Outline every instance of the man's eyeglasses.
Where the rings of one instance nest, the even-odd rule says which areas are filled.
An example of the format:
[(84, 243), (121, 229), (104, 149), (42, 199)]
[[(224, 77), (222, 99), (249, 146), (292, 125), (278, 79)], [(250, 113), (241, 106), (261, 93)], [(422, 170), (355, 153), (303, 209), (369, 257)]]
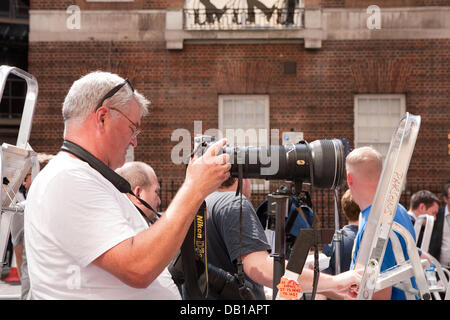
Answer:
[(133, 127), (130, 126), (131, 131), (132, 129), (133, 135), (132, 135), (135, 139), (137, 136), (142, 130), (139, 126), (139, 125), (135, 123), (131, 120), (121, 111), (115, 108), (111, 107), (109, 107), (109, 109), (114, 110), (118, 112), (123, 116), (131, 123)]
[[(128, 84), (134, 93), (134, 89), (127, 77), (123, 82), (118, 85), (114, 87), (108, 92), (105, 95), (100, 101), (96, 108), (97, 111), (103, 104), (105, 100), (110, 98), (120, 90), (124, 85)], [(135, 123), (131, 120), (121, 111), (115, 108), (111, 107), (108, 107), (112, 110), (114, 110), (118, 112), (122, 115), (131, 123), (133, 127), (130, 127), (133, 133), (133, 137), (136, 138), (137, 136), (142, 130), (139, 126), (139, 125)]]
[(127, 77), (124, 82), (114, 87), (108, 92), (105, 95), (100, 101), (97, 106), (95, 110), (98, 110), (103, 104), (106, 99), (110, 98), (120, 90), (124, 85), (128, 84), (133, 92), (134, 92), (134, 89)]

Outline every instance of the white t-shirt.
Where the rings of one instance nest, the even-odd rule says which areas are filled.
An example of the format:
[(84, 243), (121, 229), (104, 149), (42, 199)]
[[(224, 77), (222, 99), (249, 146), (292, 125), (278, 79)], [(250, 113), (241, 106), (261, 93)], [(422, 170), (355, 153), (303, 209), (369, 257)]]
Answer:
[(141, 289), (130, 287), (111, 274), (90, 263), (95, 259), (114, 246), (148, 228), (148, 225), (125, 194), (120, 193), (109, 181), (83, 161), (71, 157), (65, 153), (60, 153), (49, 163), (33, 182), (28, 194), (25, 212), (25, 237), (32, 299), (181, 299), (179, 292), (166, 268), (147, 288)]

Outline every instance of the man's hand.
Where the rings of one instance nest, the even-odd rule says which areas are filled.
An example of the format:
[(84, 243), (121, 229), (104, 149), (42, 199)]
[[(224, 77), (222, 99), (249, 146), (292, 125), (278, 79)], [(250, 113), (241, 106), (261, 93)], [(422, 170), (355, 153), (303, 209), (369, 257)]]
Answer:
[(221, 149), (226, 145), (226, 139), (221, 139), (206, 150), (205, 154), (200, 157), (196, 154), (190, 161), (186, 173), (185, 184), (190, 187), (193, 188), (204, 198), (219, 187), (230, 175), (231, 164), (229, 162), (229, 155), (225, 154), (217, 155)]
[(353, 270), (344, 272), (333, 277), (333, 279), (336, 285), (335, 288), (335, 292), (339, 294), (344, 296), (345, 298), (349, 298), (353, 299), (357, 297), (358, 291), (362, 276), (363, 269), (358, 270)]

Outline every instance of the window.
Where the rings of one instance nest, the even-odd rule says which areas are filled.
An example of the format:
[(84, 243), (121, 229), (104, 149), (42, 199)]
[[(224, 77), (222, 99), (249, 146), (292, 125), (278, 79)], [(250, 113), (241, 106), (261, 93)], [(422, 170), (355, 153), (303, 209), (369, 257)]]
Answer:
[[(270, 130), (269, 125), (269, 97), (266, 95), (223, 95), (219, 97), (219, 129), (223, 136), (227, 138), (228, 142), (231, 146), (268, 146)], [(269, 182), (263, 179), (252, 179), (252, 192), (267, 192), (269, 188)]]
[(29, 0), (1, 0), (0, 3), (0, 16), (12, 18), (28, 18), (29, 2)]
[(14, 75), (10, 74), (6, 81), (2, 97), (0, 97), (1, 101), (0, 106), (0, 139), (4, 142), (12, 145), (16, 144), (23, 110), (27, 88), (26, 81)]
[(19, 78), (14, 75), (10, 75), (5, 83), (5, 87), (3, 93), (3, 97), (1, 97), (0, 110), (0, 118), (21, 118), (23, 110), (27, 88), (24, 80)]
[(377, 150), (385, 157), (388, 151), (393, 133), (397, 127), (400, 119), (405, 114), (405, 96), (402, 94), (369, 94), (367, 95), (356, 95), (355, 98), (355, 148), (368, 145), (372, 146)]

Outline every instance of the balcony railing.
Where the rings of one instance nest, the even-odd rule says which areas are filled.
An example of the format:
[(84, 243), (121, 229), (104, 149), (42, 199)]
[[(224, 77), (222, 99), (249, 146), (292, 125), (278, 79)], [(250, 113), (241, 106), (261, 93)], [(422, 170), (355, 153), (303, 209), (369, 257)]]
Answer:
[(300, 29), (304, 27), (304, 9), (300, 8), (288, 10), (288, 9), (271, 8), (266, 10), (236, 9), (231, 8), (221, 9), (184, 9), (184, 26), (185, 30), (247, 30), (260, 29), (264, 30), (283, 29)]

